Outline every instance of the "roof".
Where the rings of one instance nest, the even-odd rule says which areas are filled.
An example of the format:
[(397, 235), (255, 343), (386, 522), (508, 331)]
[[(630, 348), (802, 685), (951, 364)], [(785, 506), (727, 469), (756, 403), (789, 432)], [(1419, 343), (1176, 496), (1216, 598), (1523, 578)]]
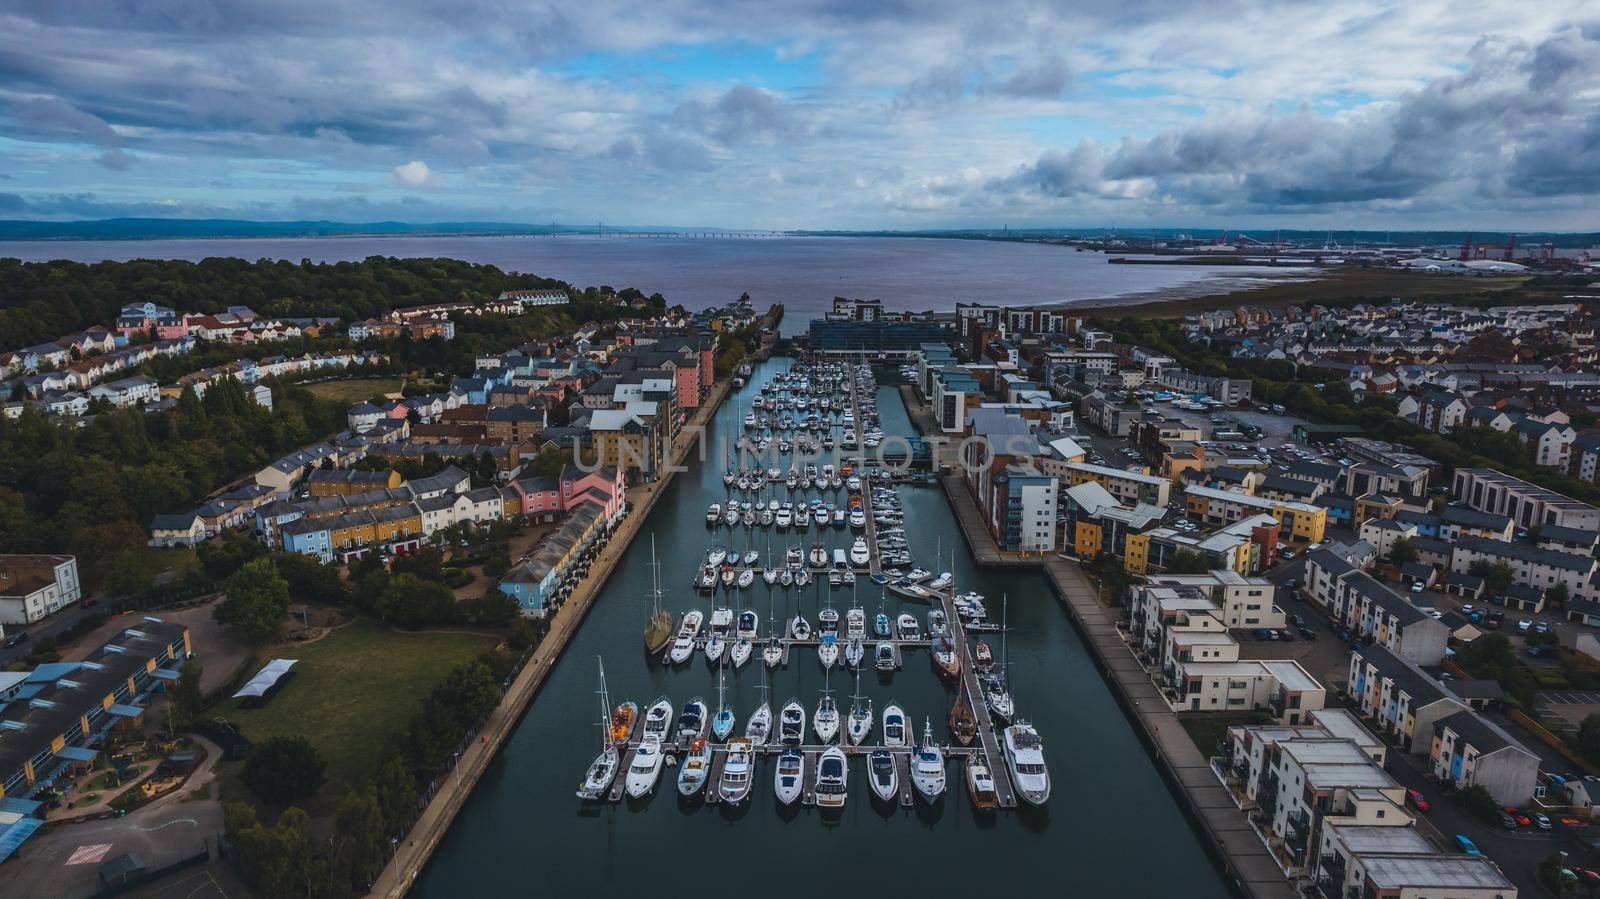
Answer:
[(260, 698), (273, 688), (284, 675), (295, 665), (298, 660), (288, 659), (274, 659), (267, 663), (249, 682), (233, 695), (235, 699), (246, 697)]
[(1425, 855), (1397, 854), (1365, 854), (1361, 860), (1368, 879), (1378, 889), (1399, 890), (1405, 887), (1474, 887), (1511, 890), (1516, 888), (1487, 857), (1450, 853)]

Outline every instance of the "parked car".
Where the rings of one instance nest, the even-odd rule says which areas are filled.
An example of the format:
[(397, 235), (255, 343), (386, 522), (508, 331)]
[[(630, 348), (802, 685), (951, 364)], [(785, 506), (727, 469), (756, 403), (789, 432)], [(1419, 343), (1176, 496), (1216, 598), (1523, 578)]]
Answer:
[(1534, 631), (1539, 634), (1549, 634), (1549, 627), (1547, 623), (1541, 620), (1536, 622), (1534, 626)]
[(1459, 607), (1459, 611), (1463, 614), (1469, 614), (1475, 612), (1475, 605), (1470, 603), (1468, 604), (1464, 604)]
[(1467, 836), (1460, 834), (1456, 834), (1454, 839), (1459, 849), (1464, 853), (1470, 855), (1480, 855), (1481, 853), (1473, 842)]
[(1425, 813), (1431, 810), (1431, 805), (1421, 792), (1417, 790), (1407, 788), (1407, 797), (1414, 807), (1420, 811)]
[(1291, 619), (1297, 627), (1304, 627), (1306, 623), (1303, 615), (1297, 613), (1291, 616)]
[(1512, 831), (1516, 830), (1518, 825), (1517, 822), (1513, 816), (1503, 811), (1499, 812), (1499, 820), (1501, 825), (1505, 830)]
[(1253, 637), (1258, 641), (1266, 641), (1272, 639), (1270, 631), (1264, 628), (1257, 628), (1253, 633)]
[(1309, 627), (1301, 627), (1299, 630), (1300, 635), (1307, 640), (1315, 640), (1316, 636), (1316, 631)]
[(1534, 812), (1529, 816), (1537, 828), (1541, 830), (1551, 830), (1553, 825), (1550, 818), (1542, 812)]
[(1280, 558), (1284, 560), (1290, 560), (1296, 557), (1295, 551), (1291, 549), (1282, 549), (1279, 554)]
[(1527, 619), (1520, 619), (1517, 625), (1518, 632), (1522, 634), (1527, 634), (1530, 630), (1532, 626), (1531, 620)]
[(27, 640), (30, 635), (25, 631), (19, 631), (6, 638), (4, 645), (8, 649), (19, 645)]
[(1517, 826), (1528, 827), (1532, 825), (1532, 821), (1527, 812), (1518, 809), (1514, 807), (1506, 806), (1502, 810), (1505, 814), (1510, 817)]
[(1410, 588), (1410, 592), (1414, 594), (1419, 594), (1424, 590), (1424, 585), (1422, 581), (1412, 581)]

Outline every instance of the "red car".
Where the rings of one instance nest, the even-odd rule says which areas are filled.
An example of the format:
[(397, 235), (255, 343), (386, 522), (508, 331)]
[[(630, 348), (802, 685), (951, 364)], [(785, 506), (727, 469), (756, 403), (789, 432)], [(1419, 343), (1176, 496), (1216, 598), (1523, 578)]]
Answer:
[(1525, 812), (1514, 807), (1505, 807), (1504, 811), (1513, 818), (1519, 827), (1529, 827), (1531, 824), (1531, 820)]
[(1413, 789), (1407, 789), (1407, 797), (1418, 810), (1425, 813), (1430, 811), (1431, 805), (1426, 799), (1420, 791)]

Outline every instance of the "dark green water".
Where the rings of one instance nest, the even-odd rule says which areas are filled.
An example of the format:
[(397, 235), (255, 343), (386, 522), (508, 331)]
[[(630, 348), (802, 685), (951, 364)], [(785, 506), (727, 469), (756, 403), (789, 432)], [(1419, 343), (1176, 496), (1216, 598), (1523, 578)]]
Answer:
[[(824, 820), (814, 808), (781, 808), (772, 793), (772, 761), (761, 762), (750, 801), (737, 810), (679, 802), (675, 768), (665, 768), (656, 792), (640, 804), (585, 806), (573, 794), (596, 751), (595, 656), (603, 654), (612, 699), (631, 698), (643, 707), (664, 693), (679, 707), (698, 694), (716, 708), (716, 674), (701, 654), (674, 671), (644, 657), (641, 637), (650, 599), (650, 535), (654, 533), (669, 609), (712, 608), (712, 600), (693, 593), (688, 581), (706, 547), (729, 539), (725, 529), (712, 536), (703, 523), (706, 505), (725, 498), (721, 461), (691, 462), (688, 471), (676, 477), (500, 757), (485, 774), (416, 884), (418, 895), (440, 897), (526, 895), (576, 896), (749, 894), (769, 899), (877, 889), (942, 896), (1025, 890), (1048, 896), (1227, 896), (1228, 891), (1115, 702), (1042, 575), (981, 571), (974, 566), (938, 487), (901, 487), (914, 560), (933, 570), (947, 569), (953, 551), (958, 588), (983, 592), (997, 616), (1002, 593), (1010, 596), (1010, 658), (1018, 713), (1034, 722), (1044, 739), (1054, 789), (1047, 807), (977, 817), (969, 805), (959, 765), (950, 765), (947, 796), (932, 809), (919, 800), (914, 810), (884, 810), (872, 801), (861, 761), (852, 763), (849, 800), (841, 816)], [(932, 672), (925, 654), (913, 652), (892, 679), (864, 670), (861, 687), (878, 709), (895, 700), (916, 720), (930, 716), (940, 737), (952, 698)], [(813, 653), (799, 651), (773, 677), (773, 709), (792, 695), (814, 710), (825, 676)], [(739, 723), (758, 705), (762, 663), (758, 652), (726, 688)], [(877, 398), (886, 434), (913, 434), (895, 389), (884, 387)], [(831, 680), (842, 713), (848, 711), (853, 684), (840, 663)], [(794, 615), (800, 591), (777, 588), (774, 597), (780, 621)], [(767, 628), (768, 588), (760, 578), (746, 594)], [(878, 590), (862, 577), (857, 595), (870, 620), (880, 604)], [(743, 403), (784, 359), (765, 364), (736, 399)], [(820, 601), (814, 584), (802, 600), (813, 624)], [(852, 603), (848, 589), (831, 591), (840, 613)], [(849, 544), (848, 532), (829, 529), (829, 546)], [(892, 594), (883, 604), (892, 618), (902, 607)], [(927, 606), (910, 602), (905, 608), (923, 621)], [(937, 546), (947, 562), (932, 564)], [(815, 527), (799, 538), (809, 547)]]

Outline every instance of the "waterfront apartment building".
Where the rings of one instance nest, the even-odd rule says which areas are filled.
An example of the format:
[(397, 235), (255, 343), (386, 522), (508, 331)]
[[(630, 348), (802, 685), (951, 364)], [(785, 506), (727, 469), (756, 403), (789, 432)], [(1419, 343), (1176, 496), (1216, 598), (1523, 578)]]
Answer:
[(1030, 464), (1013, 462), (993, 477), (992, 499), (987, 511), (990, 530), (1001, 551), (1051, 553), (1056, 549), (1058, 484), (1057, 477), (1043, 474)]
[(543, 617), (554, 603), (561, 601), (581, 578), (573, 576), (573, 569), (605, 531), (604, 519), (599, 507), (584, 503), (572, 511), (557, 530), (546, 539), (530, 559), (509, 571), (499, 584), (500, 591), (516, 600), (523, 615), (529, 617)]
[(1248, 575), (1260, 573), (1276, 555), (1281, 531), (1278, 520), (1265, 514), (1249, 517), (1207, 533), (1164, 526), (1126, 536), (1124, 567), (1131, 573), (1140, 574), (1164, 570), (1181, 551), (1197, 555), (1212, 569), (1226, 569)]
[(75, 556), (40, 554), (0, 554), (0, 625), (24, 625), (31, 624), (78, 602), (83, 597)]
[(1319, 542), (1324, 540), (1327, 515), (1326, 508), (1306, 503), (1257, 497), (1234, 491), (1192, 485), (1185, 488), (1185, 508), (1189, 515), (1214, 525), (1225, 525), (1253, 515), (1268, 514), (1278, 520), (1284, 536), (1301, 543)]
[(1460, 468), (1455, 471), (1452, 488), (1456, 500), (1476, 510), (1510, 517), (1519, 528), (1530, 528), (1536, 525), (1550, 525), (1600, 531), (1600, 509), (1531, 483), (1491, 469)]
[(1164, 507), (1168, 503), (1171, 484), (1166, 478), (1128, 471), (1107, 466), (1077, 462), (1065, 464), (1069, 487), (1088, 482), (1098, 483), (1121, 503), (1128, 505), (1145, 504)]

